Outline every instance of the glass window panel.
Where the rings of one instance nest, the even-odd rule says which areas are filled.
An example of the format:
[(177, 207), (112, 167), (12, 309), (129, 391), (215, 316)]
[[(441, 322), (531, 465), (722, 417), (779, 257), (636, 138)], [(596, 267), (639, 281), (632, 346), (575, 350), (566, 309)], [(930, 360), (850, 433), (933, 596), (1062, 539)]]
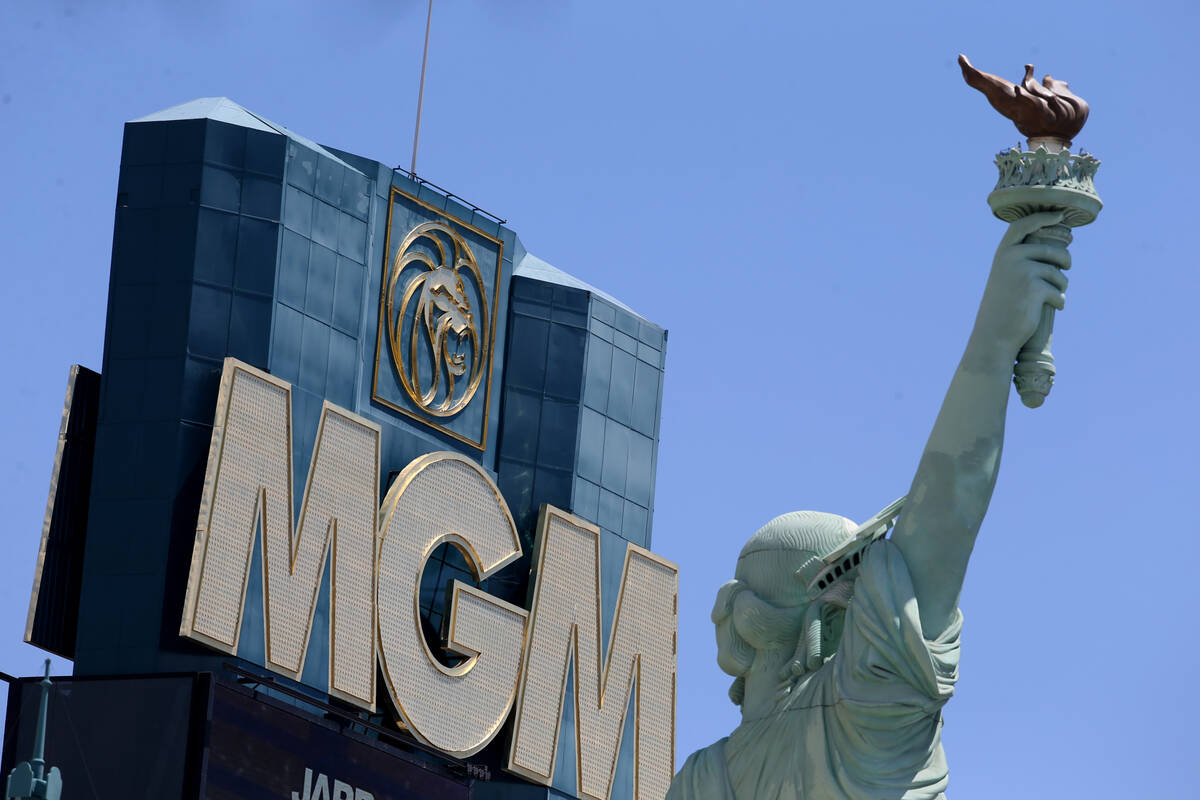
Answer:
[(539, 466), (537, 470), (534, 488), (534, 505), (539, 508), (544, 503), (550, 504), (560, 509), (566, 509), (570, 507), (573, 477), (570, 471), (548, 468)]
[(600, 414), (584, 406), (581, 411), (578, 460), (578, 474), (589, 481), (599, 484), (602, 476), (604, 443), (605, 437), (605, 418)]
[(573, 401), (579, 400), (586, 343), (586, 331), (559, 324), (554, 324), (550, 326), (548, 350), (549, 355), (545, 385), (545, 392), (554, 396)]
[(648, 511), (639, 505), (627, 500), (624, 507), (624, 514), (622, 526), (622, 535), (632, 543), (642, 546), (647, 544), (646, 530), (648, 517)]
[(602, 481), (603, 487), (624, 496), (626, 488), (626, 480), (631, 432), (626, 427), (615, 422), (610, 419), (606, 423)]
[(654, 436), (658, 417), (659, 394), (662, 372), (640, 360), (636, 364), (636, 374), (631, 426), (638, 431), (649, 436)]
[(612, 345), (592, 335), (588, 344), (587, 367), (584, 386), (584, 403), (602, 413), (607, 413), (610, 387), (613, 349)]
[(631, 433), (629, 437), (630, 442), (627, 481), (625, 496), (643, 506), (649, 507), (651, 496), (651, 487), (653, 471), (653, 440), (637, 433)]
[(611, 531), (617, 532), (622, 529), (622, 520), (624, 501), (621, 497), (605, 489), (601, 489), (599, 501), (599, 518), (598, 523), (601, 527)]
[(538, 435), (541, 402), (539, 396), (510, 387), (505, 394), (504, 415), (500, 433), (501, 441), (501, 453), (504, 457), (530, 462), (535, 461)]
[(543, 398), (542, 403), (540, 427), (538, 434), (538, 464), (569, 470), (574, 468), (578, 413), (578, 405), (548, 398)]
[(614, 348), (612, 355), (612, 366), (607, 415), (611, 418), (625, 425), (631, 424), (635, 377), (635, 366), (637, 362), (633, 355)]
[(545, 383), (547, 344), (549, 332), (549, 322), (521, 315), (513, 315), (508, 341), (507, 374), (508, 385), (541, 392)]
[(573, 513), (591, 522), (598, 524), (599, 487), (590, 481), (577, 477), (575, 482), (573, 502)]

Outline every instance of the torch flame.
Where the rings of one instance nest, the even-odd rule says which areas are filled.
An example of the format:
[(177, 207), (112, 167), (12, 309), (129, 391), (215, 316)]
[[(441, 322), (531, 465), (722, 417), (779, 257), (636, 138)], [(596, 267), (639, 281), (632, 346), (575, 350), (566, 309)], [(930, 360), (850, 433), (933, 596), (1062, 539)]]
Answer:
[(1089, 112), (1088, 103), (1068, 90), (1068, 82), (1053, 79), (1048, 73), (1039, 84), (1034, 78), (1034, 65), (1026, 64), (1024, 80), (1018, 85), (992, 74), (983, 72), (974, 67), (965, 56), (960, 54), (958, 60), (966, 83), (984, 94), (995, 109), (1014, 122), (1019, 132), (1028, 137), (1053, 137), (1069, 141), (1077, 135), (1086, 122)]

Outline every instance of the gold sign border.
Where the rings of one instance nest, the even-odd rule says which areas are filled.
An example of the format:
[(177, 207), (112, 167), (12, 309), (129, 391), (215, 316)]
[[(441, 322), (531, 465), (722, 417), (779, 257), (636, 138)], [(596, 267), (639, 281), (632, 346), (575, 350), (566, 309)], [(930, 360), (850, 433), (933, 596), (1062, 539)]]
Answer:
[(51, 527), (54, 514), (54, 507), (57, 496), (70, 419), (74, 405), (76, 381), (81, 369), (86, 369), (78, 365), (72, 365), (69, 370), (67, 387), (55, 456), (53, 464), (48, 498), (43, 521), (42, 532), (31, 593), (23, 641), (64, 658), (73, 659), (73, 654), (59, 652), (34, 641), (34, 627)]
[[(377, 339), (371, 395), (372, 401), (416, 420), (454, 439), (481, 451), (486, 451), (490, 410), (490, 400), (494, 365), (495, 337), (503, 260), (503, 241), (472, 225), (393, 185), (388, 200), (384, 255), (380, 289), (380, 305), (377, 329)], [(382, 349), (382, 338), (390, 256), (390, 238), (393, 210), (397, 194), (432, 212), (450, 224), (462, 227), (497, 245), (497, 257), (488, 345), (485, 368), (487, 372), (481, 438), (478, 442), (436, 422), (431, 418), (397, 404), (381, 396), (378, 392), (378, 382)]]

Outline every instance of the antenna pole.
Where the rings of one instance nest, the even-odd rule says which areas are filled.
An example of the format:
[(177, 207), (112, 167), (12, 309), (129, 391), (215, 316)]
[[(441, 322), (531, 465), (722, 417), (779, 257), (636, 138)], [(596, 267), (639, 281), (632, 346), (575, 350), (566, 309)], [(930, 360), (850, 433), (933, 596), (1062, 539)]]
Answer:
[(423, 100), (423, 94), (428, 53), (433, 1), (429, 0), (427, 18), (419, 91), (414, 135), (413, 152), (410, 173), (415, 176), (416, 172), (417, 153)]

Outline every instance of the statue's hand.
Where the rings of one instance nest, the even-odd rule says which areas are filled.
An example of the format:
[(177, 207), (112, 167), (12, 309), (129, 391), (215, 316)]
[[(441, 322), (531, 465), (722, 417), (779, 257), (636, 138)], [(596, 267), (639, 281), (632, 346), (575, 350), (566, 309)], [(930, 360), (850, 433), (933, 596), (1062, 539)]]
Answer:
[(971, 347), (982, 350), (1006, 361), (1006, 369), (1010, 369), (1016, 354), (1037, 328), (1045, 304), (1059, 310), (1064, 309), (1068, 279), (1062, 270), (1070, 268), (1071, 258), (1066, 247), (1040, 243), (1023, 243), (1026, 237), (1043, 228), (1059, 224), (1063, 216), (1061, 212), (1045, 212), (1029, 215), (1011, 223), (996, 252), (971, 339)]

